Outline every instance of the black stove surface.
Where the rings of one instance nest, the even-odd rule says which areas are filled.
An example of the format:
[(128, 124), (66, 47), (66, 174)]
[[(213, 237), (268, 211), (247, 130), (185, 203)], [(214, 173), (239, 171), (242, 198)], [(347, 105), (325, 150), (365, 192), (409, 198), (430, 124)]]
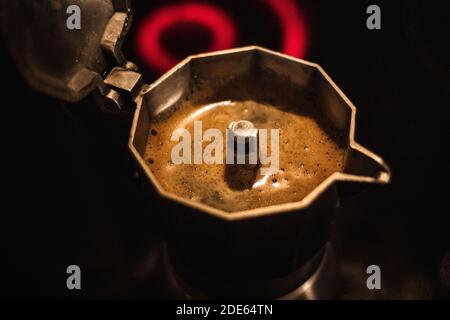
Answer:
[[(450, 94), (448, 64), (449, 51), (447, 26), (449, 7), (448, 2), (402, 1), (376, 1), (382, 10), (382, 30), (371, 31), (366, 28), (366, 9), (372, 1), (351, 2), (295, 0), (271, 1), (242, 0), (238, 1), (198, 1), (190, 22), (177, 20), (177, 8), (193, 2), (173, 1), (134, 1), (135, 22), (125, 45), (125, 56), (139, 65), (148, 83), (154, 81), (175, 62), (192, 53), (255, 44), (320, 63), (358, 108), (356, 137), (359, 142), (383, 157), (393, 170), (391, 185), (371, 188), (344, 202), (335, 222), (331, 241), (335, 251), (340, 279), (339, 299), (450, 299), (450, 219), (446, 208), (449, 165), (446, 153)], [(69, 106), (31, 91), (21, 78), (2, 44), (3, 95), (2, 100), (4, 138), (2, 204), (0, 230), (2, 256), (0, 298), (171, 298), (162, 281), (158, 250), (161, 239), (156, 201), (148, 199), (134, 173), (135, 169), (123, 142), (103, 120), (92, 101)], [(66, 267), (72, 264), (83, 266), (83, 291), (68, 291), (66, 287)], [(382, 276), (382, 290), (367, 290), (368, 265), (379, 265)], [(161, 40), (158, 48), (147, 42), (148, 28), (156, 28)], [(174, 22), (167, 25), (154, 23), (158, 14)]]

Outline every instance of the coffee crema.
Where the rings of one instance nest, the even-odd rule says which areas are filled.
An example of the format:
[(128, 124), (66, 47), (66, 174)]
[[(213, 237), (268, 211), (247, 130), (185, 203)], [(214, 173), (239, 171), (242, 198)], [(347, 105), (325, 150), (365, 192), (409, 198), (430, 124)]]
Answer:
[[(175, 110), (164, 112), (152, 119), (145, 154), (145, 159), (151, 171), (156, 177), (164, 190), (184, 198), (199, 202), (231, 213), (252, 209), (300, 201), (315, 189), (318, 185), (335, 172), (342, 171), (345, 154), (344, 140), (328, 121), (320, 114), (312, 102), (306, 100), (294, 108), (283, 107), (269, 103), (250, 100), (226, 101), (209, 104), (200, 104), (190, 101), (183, 101)], [(258, 167), (236, 164), (227, 166), (225, 159), (226, 154), (225, 149), (223, 164), (173, 164), (171, 157), (172, 148), (179, 142), (171, 142), (171, 135), (177, 128), (185, 128), (194, 137), (194, 121), (202, 121), (203, 132), (211, 128), (219, 129), (224, 135), (229, 124), (240, 120), (248, 120), (258, 129), (279, 129), (279, 169), (263, 176), (259, 172)], [(271, 156), (270, 141), (268, 141), (268, 155)], [(211, 142), (203, 142), (203, 148)], [(194, 154), (193, 143), (191, 153)]]

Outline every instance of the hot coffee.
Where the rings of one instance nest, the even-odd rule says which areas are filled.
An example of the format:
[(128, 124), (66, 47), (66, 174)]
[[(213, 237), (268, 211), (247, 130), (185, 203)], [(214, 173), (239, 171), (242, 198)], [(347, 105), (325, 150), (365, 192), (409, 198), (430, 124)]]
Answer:
[[(312, 101), (303, 98), (300, 104), (292, 107), (250, 100), (236, 100), (202, 104), (191, 101), (184, 101), (176, 110), (163, 113), (152, 119), (145, 157), (150, 168), (160, 182), (164, 189), (181, 197), (197, 201), (228, 212), (234, 212), (292, 202), (300, 201), (334, 172), (342, 171), (345, 152), (343, 139), (316, 109)], [(265, 165), (253, 166), (234, 164), (230, 166), (226, 164), (226, 153), (224, 149), (222, 164), (208, 164), (203, 162), (199, 164), (174, 164), (172, 160), (172, 151), (179, 141), (170, 141), (174, 131), (184, 127), (194, 138), (194, 121), (201, 121), (203, 131), (212, 128), (219, 129), (224, 135), (230, 123), (240, 120), (244, 120), (252, 123), (256, 129), (279, 129), (279, 167), (261, 176), (259, 168)], [(271, 144), (268, 140), (268, 154), (271, 155)], [(203, 141), (201, 146), (205, 148), (210, 142)], [(193, 142), (189, 151), (194, 154)]]

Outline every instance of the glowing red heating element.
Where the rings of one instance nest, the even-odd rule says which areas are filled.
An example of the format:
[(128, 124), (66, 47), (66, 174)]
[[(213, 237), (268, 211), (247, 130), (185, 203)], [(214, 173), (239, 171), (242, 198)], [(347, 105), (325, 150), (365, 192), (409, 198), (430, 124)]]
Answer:
[(209, 49), (211, 51), (223, 50), (234, 46), (236, 40), (234, 24), (228, 16), (219, 9), (209, 4), (197, 3), (185, 3), (171, 6), (165, 6), (156, 11), (145, 21), (140, 30), (138, 36), (138, 50), (142, 57), (155, 69), (161, 71), (165, 71), (177, 63), (178, 61), (167, 52), (161, 45), (160, 37), (164, 30), (180, 22), (194, 23), (202, 25), (209, 29), (212, 34), (212, 43)]
[(272, 8), (280, 20), (283, 36), (282, 52), (295, 57), (302, 58), (306, 54), (307, 37), (305, 20), (301, 12), (292, 0), (266, 0), (267, 4)]
[[(137, 39), (137, 48), (139, 53), (153, 69), (163, 72), (175, 65), (178, 61), (162, 46), (160, 38), (164, 31), (178, 23), (193, 23), (202, 25), (212, 33), (212, 43), (207, 51), (214, 51), (226, 49), (235, 46), (236, 38), (236, 32), (235, 27), (231, 19), (221, 10), (213, 5), (202, 3), (189, 3), (164, 6), (153, 12), (144, 22), (139, 31)], [(307, 41), (306, 32), (306, 26), (302, 14), (293, 0), (266, 0), (266, 2), (276, 15), (280, 21), (283, 39), (282, 42), (282, 51), (285, 53), (295, 57), (303, 57), (306, 51), (306, 45)]]

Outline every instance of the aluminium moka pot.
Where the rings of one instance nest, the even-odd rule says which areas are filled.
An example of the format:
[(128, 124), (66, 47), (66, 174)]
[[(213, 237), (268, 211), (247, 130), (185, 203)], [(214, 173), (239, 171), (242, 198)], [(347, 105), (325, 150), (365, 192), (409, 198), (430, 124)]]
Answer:
[[(334, 296), (325, 288), (333, 286), (326, 276), (326, 265), (331, 258), (328, 248), (330, 224), (337, 213), (343, 190), (347, 185), (386, 184), (390, 182), (391, 171), (381, 158), (355, 142), (355, 107), (319, 65), (254, 46), (189, 56), (155, 82), (148, 85), (144, 83), (136, 65), (126, 60), (121, 50), (121, 45), (131, 23), (130, 1), (71, 0), (51, 1), (11, 1), (0, 4), (2, 33), (21, 72), (31, 87), (38, 91), (68, 102), (77, 102), (94, 95), (99, 106), (106, 114), (134, 113), (128, 147), (138, 166), (140, 179), (144, 182), (150, 199), (159, 199), (154, 205), (164, 223), (165, 249), (163, 256), (175, 298), (329, 298)], [(183, 111), (183, 102), (191, 97), (194, 88), (199, 93), (195, 101), (199, 104), (217, 101), (242, 99), (242, 88), (263, 89), (271, 100), (296, 95), (307, 97), (317, 111), (343, 138), (342, 147), (344, 154), (342, 168), (332, 173), (300, 200), (235, 211), (224, 210), (217, 206), (181, 196), (168, 190), (151, 169), (145, 156), (153, 120), (166, 113), (176, 114)], [(65, 26), (66, 12), (62, 9), (74, 4), (79, 5), (83, 13), (83, 29), (76, 32), (69, 32)], [(305, 283), (310, 287), (311, 280), (321, 287), (314, 292), (305, 293)], [(31, 24), (23, 23), (30, 17), (46, 17)], [(246, 90), (246, 99), (260, 99), (252, 96), (252, 90)], [(270, 87), (274, 78), (278, 85)]]

